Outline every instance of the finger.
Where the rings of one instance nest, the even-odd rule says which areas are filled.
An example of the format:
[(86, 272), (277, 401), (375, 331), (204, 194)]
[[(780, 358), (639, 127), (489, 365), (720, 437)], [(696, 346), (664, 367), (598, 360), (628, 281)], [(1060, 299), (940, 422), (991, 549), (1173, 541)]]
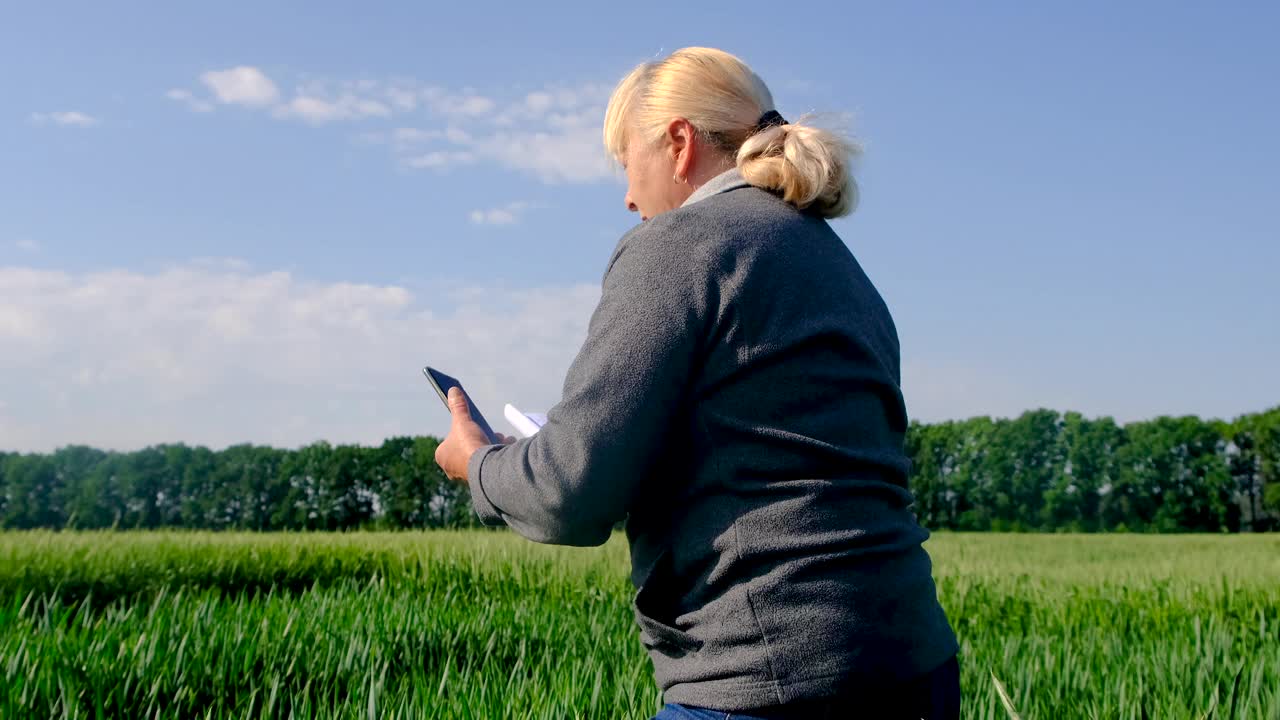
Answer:
[(447, 397), (451, 413), (456, 418), (460, 417), (470, 419), (470, 415), (469, 408), (465, 394), (459, 387), (455, 386), (449, 389)]

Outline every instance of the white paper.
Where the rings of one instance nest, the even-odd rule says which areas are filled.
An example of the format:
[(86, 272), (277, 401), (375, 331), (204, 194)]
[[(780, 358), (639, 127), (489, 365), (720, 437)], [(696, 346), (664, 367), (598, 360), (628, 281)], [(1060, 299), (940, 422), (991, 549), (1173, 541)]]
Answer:
[(530, 437), (538, 432), (541, 426), (545, 424), (547, 420), (546, 415), (541, 413), (525, 413), (509, 403), (504, 406), (504, 416), (521, 437)]

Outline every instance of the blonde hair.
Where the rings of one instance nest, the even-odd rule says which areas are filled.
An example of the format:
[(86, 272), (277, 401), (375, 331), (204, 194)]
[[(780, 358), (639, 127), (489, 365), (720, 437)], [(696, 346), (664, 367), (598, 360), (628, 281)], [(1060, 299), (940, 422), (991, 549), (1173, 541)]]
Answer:
[(671, 120), (682, 117), (696, 128), (703, 140), (732, 156), (746, 182), (773, 192), (800, 209), (810, 209), (827, 219), (851, 214), (858, 202), (857, 187), (849, 172), (850, 157), (859, 151), (858, 146), (829, 130), (792, 122), (755, 130), (763, 113), (774, 109), (772, 95), (764, 83), (745, 63), (732, 54), (713, 48), (690, 47), (675, 51), (665, 59), (639, 65), (620, 81), (612, 94), (605, 115), (603, 138), (608, 154), (620, 162), (629, 144), (628, 129), (637, 133), (635, 140), (654, 147), (662, 139)]

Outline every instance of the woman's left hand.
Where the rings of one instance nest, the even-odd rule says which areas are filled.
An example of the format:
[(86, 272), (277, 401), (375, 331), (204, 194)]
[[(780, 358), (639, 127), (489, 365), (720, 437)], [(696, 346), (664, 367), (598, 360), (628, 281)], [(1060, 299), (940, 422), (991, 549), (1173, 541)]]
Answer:
[[(468, 461), (477, 449), (492, 444), (479, 425), (471, 418), (467, 399), (462, 389), (455, 386), (448, 390), (448, 402), (452, 418), (452, 425), (450, 431), (436, 449), (434, 459), (448, 478), (466, 485)], [(514, 438), (497, 434), (500, 442), (505, 445), (514, 442)]]

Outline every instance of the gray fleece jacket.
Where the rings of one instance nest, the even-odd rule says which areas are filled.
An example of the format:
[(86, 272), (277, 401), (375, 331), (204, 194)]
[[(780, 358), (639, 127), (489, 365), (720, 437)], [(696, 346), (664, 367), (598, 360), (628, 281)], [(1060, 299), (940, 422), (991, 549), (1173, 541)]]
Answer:
[(622, 237), (610, 258), (585, 342), (568, 370), (561, 398), (538, 433), (507, 446), (487, 445), (470, 458), (467, 475), (473, 504), (483, 524), (504, 524), (535, 542), (587, 546), (603, 544), (623, 517), (631, 553), (635, 616), (665, 701), (733, 711), (834, 694), (850, 684), (907, 678), (932, 669), (958, 651), (956, 640), (936, 596), (929, 557), (920, 544), (929, 536), (911, 513), (903, 442), (907, 419), (901, 390), (896, 328), (877, 290), (828, 223), (744, 182), (733, 169), (702, 187), (681, 207), (643, 222)]

